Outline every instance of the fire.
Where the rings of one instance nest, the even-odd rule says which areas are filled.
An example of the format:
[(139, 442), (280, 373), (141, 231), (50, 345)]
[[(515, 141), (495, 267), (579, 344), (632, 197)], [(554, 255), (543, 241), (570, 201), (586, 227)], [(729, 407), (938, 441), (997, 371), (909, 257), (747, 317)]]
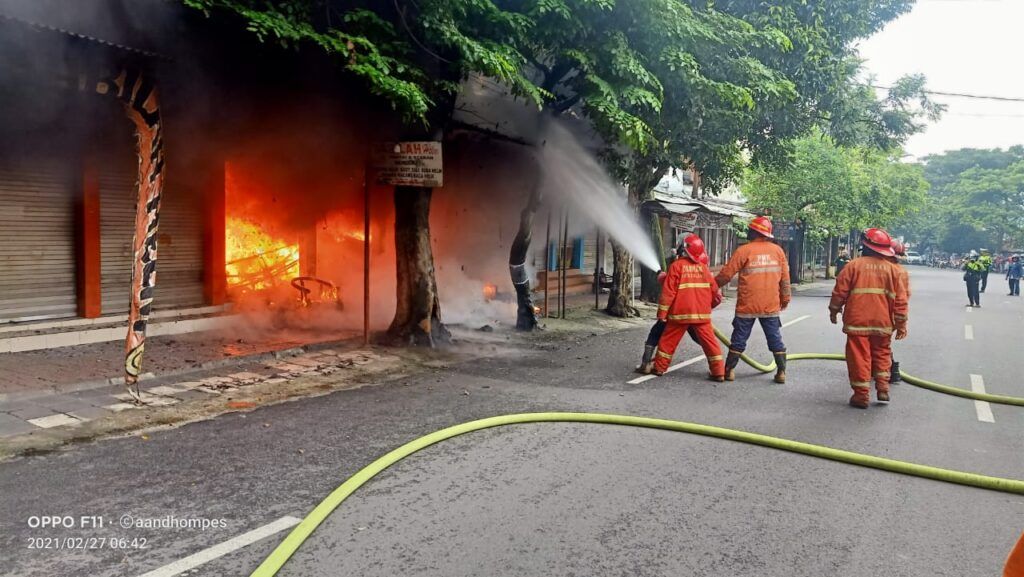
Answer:
[(483, 295), (485, 300), (490, 301), (497, 297), (497, 286), (493, 284), (486, 284), (483, 288)]
[(299, 246), (285, 240), (273, 238), (255, 223), (236, 217), (227, 217), (225, 233), (226, 259), (226, 271), (229, 287), (234, 287), (241, 292), (258, 291), (289, 282), (300, 274), (299, 267)]

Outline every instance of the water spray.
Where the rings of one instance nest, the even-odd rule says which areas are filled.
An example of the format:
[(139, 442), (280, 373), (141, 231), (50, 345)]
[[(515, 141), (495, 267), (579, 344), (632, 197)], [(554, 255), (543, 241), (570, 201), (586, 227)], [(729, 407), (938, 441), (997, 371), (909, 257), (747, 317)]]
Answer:
[(624, 190), (612, 180), (591, 152), (587, 151), (564, 125), (556, 121), (549, 121), (540, 134), (545, 145), (540, 149), (539, 159), (542, 176), (542, 186), (546, 195), (563, 199), (609, 235), (646, 267), (655, 271), (662, 268), (649, 235), (642, 229), (633, 210), (628, 206)]

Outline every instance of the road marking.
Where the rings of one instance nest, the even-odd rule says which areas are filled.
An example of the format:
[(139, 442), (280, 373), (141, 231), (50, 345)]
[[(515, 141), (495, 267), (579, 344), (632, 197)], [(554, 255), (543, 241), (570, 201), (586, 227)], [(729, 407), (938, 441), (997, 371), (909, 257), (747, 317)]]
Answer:
[(139, 577), (172, 577), (200, 566), (206, 563), (297, 525), (302, 520), (289, 516), (285, 516), (273, 522), (198, 552), (194, 554), (144, 574)]
[[(974, 402), (978, 421), (983, 422), (994, 423), (994, 416), (991, 409), (991, 406), (988, 402), (975, 400)], [(983, 394), (986, 393), (983, 379), (981, 375), (970, 374), (972, 392)]]
[(793, 325), (809, 318), (811, 318), (811, 315), (805, 315), (792, 320), (787, 322), (782, 325), (783, 328), (785, 328)]
[[(694, 364), (706, 358), (704, 355), (701, 355), (687, 360), (681, 363), (671, 366), (667, 369), (666, 373)], [(627, 384), (640, 384), (657, 377), (654, 375), (645, 375), (628, 381)], [(809, 318), (811, 318), (811, 315), (805, 315), (782, 324), (783, 328), (793, 325)]]
[(969, 313), (973, 312), (973, 307), (969, 306), (966, 308), (966, 312)]
[(974, 340), (974, 335), (973, 326), (971, 325), (965, 325), (964, 330), (965, 328), (965, 339), (968, 340)]
[[(666, 373), (671, 372), (696, 363), (705, 359), (705, 355), (701, 355), (687, 360), (681, 363), (671, 366), (667, 369)], [(658, 376), (652, 374), (636, 378), (627, 382), (629, 384), (639, 384), (655, 378)]]

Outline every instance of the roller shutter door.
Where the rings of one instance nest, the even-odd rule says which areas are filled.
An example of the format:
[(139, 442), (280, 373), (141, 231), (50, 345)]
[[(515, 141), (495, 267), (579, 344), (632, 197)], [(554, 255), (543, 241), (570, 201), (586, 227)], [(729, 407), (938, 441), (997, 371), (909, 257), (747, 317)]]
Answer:
[[(167, 185), (163, 196), (160, 216), (156, 288), (154, 309), (184, 308), (204, 305), (204, 296), (202, 272), (203, 260), (202, 248), (203, 238), (202, 205), (194, 195)], [(131, 155), (127, 160), (120, 158), (100, 166), (101, 259), (102, 308), (103, 314), (126, 313), (129, 307), (136, 191), (136, 166)]]
[(21, 161), (7, 159), (0, 163), (0, 321), (69, 317), (76, 315), (76, 281), (74, 231), (74, 194), (75, 180), (72, 168), (74, 163), (35, 158)]

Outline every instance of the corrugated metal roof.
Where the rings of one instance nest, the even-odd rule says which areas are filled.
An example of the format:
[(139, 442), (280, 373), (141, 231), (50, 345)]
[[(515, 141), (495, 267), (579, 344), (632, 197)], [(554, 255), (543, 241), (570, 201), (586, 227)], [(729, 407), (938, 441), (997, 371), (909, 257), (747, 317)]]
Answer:
[[(668, 211), (680, 214), (699, 209), (703, 209), (716, 214), (746, 218), (752, 218), (754, 214), (746, 210), (742, 203), (717, 199), (702, 198), (696, 199), (662, 193), (655, 190), (653, 194), (655, 202)], [(677, 212), (684, 207), (693, 207), (682, 212)]]

